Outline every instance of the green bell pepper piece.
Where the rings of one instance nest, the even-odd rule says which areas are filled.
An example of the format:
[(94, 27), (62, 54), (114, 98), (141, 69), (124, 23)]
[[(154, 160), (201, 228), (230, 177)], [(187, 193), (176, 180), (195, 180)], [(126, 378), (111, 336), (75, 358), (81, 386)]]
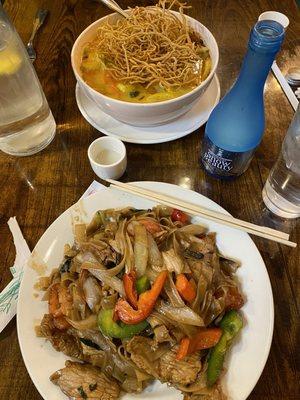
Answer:
[(130, 338), (144, 330), (148, 325), (148, 321), (143, 321), (137, 324), (133, 325), (128, 325), (121, 322), (120, 324), (114, 321), (113, 320), (113, 309), (109, 309), (105, 310), (101, 310), (98, 315), (98, 324), (99, 328), (104, 335), (114, 338), (124, 339), (126, 338)]
[(236, 336), (243, 326), (243, 322), (241, 317), (236, 310), (232, 310), (228, 312), (227, 312), (220, 322), (220, 326), (223, 332), (226, 332), (228, 339), (232, 339)]
[(236, 336), (243, 326), (242, 318), (240, 316), (235, 310), (232, 310), (225, 314), (225, 315), (221, 321), (220, 326), (223, 332), (221, 337), (218, 343), (211, 350), (209, 355), (207, 373), (207, 383), (209, 387), (215, 384), (223, 368), (224, 358), (225, 360), (225, 355), (231, 344), (234, 337)]
[(136, 282), (136, 289), (138, 294), (140, 294), (150, 289), (151, 285), (150, 286), (150, 282), (146, 275), (142, 275)]

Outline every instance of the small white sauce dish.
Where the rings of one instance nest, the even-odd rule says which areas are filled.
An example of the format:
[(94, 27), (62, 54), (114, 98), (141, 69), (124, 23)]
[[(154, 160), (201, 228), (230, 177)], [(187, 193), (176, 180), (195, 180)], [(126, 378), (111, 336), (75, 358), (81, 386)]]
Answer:
[(119, 179), (124, 173), (126, 169), (127, 163), (127, 158), (125, 145), (118, 139), (111, 137), (100, 137), (91, 143), (88, 149), (88, 157), (92, 168), (95, 174), (102, 179)]

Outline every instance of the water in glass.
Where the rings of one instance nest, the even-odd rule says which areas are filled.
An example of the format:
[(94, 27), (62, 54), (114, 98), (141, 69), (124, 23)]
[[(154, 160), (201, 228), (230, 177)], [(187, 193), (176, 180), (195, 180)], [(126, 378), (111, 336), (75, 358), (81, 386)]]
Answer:
[(263, 199), (266, 205), (271, 211), (280, 216), (286, 218), (295, 218), (300, 217), (300, 106), (298, 106), (297, 112), (284, 140), (281, 153), (277, 161), (271, 171), (263, 190)]
[(2, 9), (0, 9), (0, 150), (13, 155), (28, 155), (33, 154), (41, 150), (49, 144), (55, 135), (56, 125), (46, 99), (42, 90), (34, 69), (28, 57), (26, 50), (17, 33), (8, 20)]

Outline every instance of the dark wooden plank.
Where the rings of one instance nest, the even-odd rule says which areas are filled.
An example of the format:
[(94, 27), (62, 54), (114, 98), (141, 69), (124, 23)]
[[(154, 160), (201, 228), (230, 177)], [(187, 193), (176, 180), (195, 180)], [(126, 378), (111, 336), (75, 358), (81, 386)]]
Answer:
[[(24, 42), (28, 40), (37, 8), (41, 6), (50, 9), (48, 20), (37, 36), (36, 45), (38, 56), (35, 67), (58, 125), (56, 138), (46, 150), (29, 158), (14, 158), (0, 153), (0, 233), (1, 241), (0, 264), (0, 290), (10, 281), (10, 273), (8, 267), (12, 265), (14, 256), (12, 241), (6, 222), (9, 217), (16, 215), (31, 249), (50, 223), (68, 207), (77, 200), (94, 178), (86, 153), (89, 143), (100, 134), (82, 118), (77, 108), (74, 94), (75, 82), (70, 63), (70, 53), (73, 42), (82, 30), (96, 19), (111, 11), (94, 1), (82, 0), (30, 0), (5, 0), (5, 6)], [(279, 152), (281, 143), (292, 116), (292, 110), (275, 79), (271, 75), (267, 81), (265, 101), (266, 109), (266, 131), (262, 142), (249, 169), (242, 177), (232, 182), (222, 182), (207, 176), (199, 166), (199, 155), (203, 128), (185, 138), (169, 143), (146, 146), (127, 144), (128, 166), (123, 181), (152, 180), (169, 182), (193, 189), (215, 200), (235, 216), (254, 222), (282, 228), (292, 233), (292, 239), (298, 242), (300, 237), (299, 226), (294, 222), (283, 222), (268, 213), (262, 202), (261, 191), (269, 171)], [(253, 400), (296, 400), (299, 396), (299, 352), (297, 348), (297, 333), (299, 335), (299, 301), (300, 295), (299, 272), (299, 249), (291, 249), (261, 240), (254, 239), (265, 261), (273, 288), (275, 308), (275, 323), (274, 338), (269, 358), (262, 376), (249, 398)], [(299, 17), (295, 1), (265, 0), (193, 0), (190, 15), (202, 21), (215, 34), (220, 50), (220, 61), (218, 72), (223, 94), (229, 89), (238, 73), (246, 47), (250, 29), (261, 12), (273, 9), (283, 12), (291, 19), (282, 51), (278, 57), (278, 63), (284, 72), (299, 59)], [(0, 334), (0, 388), (1, 398), (9, 400), (24, 399), (36, 400), (41, 398), (31, 382), (23, 363), (18, 345), (15, 320)], [(134, 1), (124, 0), (119, 2), (123, 7), (155, 4), (153, 0)]]

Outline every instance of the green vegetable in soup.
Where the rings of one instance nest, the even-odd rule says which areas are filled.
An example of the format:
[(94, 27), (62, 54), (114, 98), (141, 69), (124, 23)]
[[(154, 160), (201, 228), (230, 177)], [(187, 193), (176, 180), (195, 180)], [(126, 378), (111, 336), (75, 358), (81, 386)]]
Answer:
[(132, 90), (134, 91), (129, 92), (129, 96), (132, 98), (137, 97), (140, 93), (140, 92), (136, 90)]
[(140, 100), (144, 95), (143, 90), (143, 88), (139, 86), (141, 85), (132, 85), (120, 83), (119, 82), (116, 86), (121, 92), (122, 93), (121, 96), (125, 98), (120, 98), (123, 100), (129, 101), (132, 99)]

